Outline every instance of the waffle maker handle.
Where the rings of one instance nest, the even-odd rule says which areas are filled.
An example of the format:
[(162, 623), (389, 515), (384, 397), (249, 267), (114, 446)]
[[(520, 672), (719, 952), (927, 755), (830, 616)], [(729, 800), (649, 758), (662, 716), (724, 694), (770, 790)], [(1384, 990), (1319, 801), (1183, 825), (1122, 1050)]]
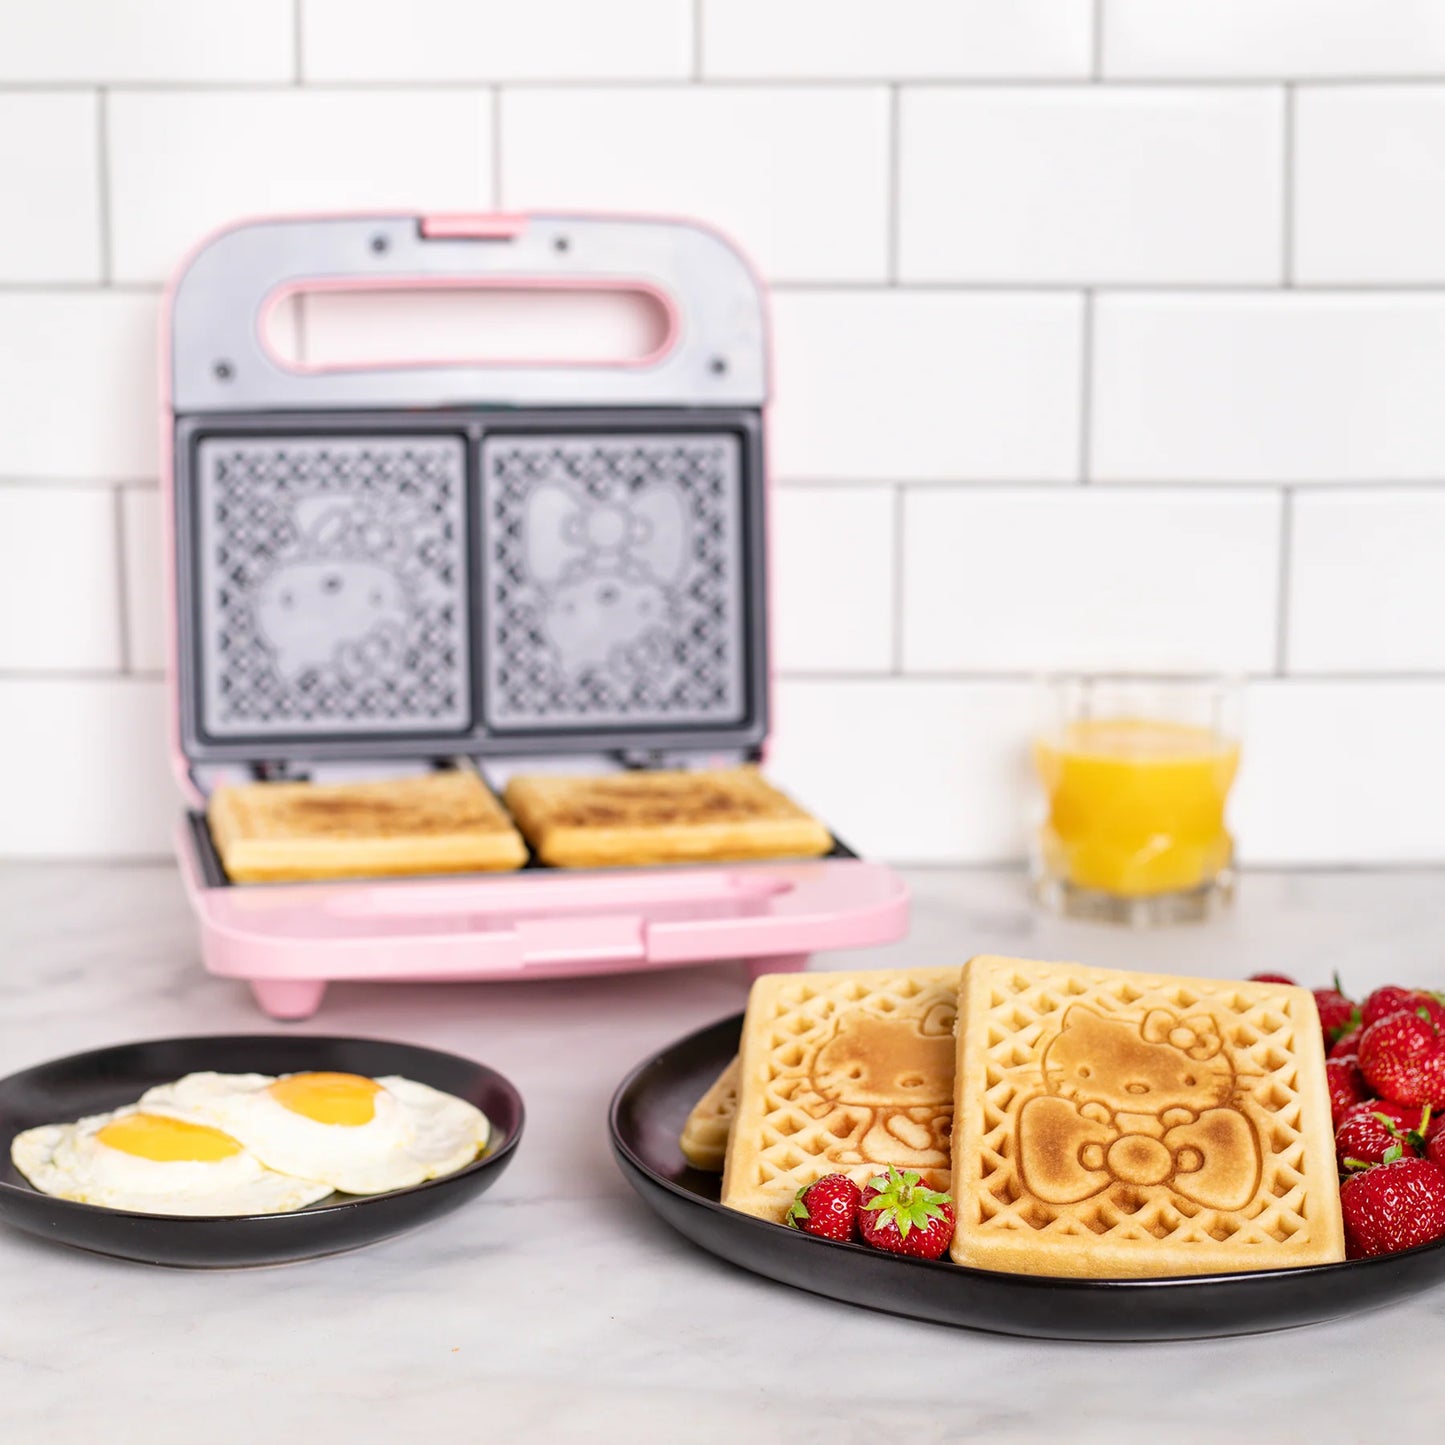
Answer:
[[(207, 240), (180, 271), (170, 294), (170, 398), (176, 414), (389, 406), (763, 406), (767, 397), (765, 311), (761, 284), (739, 251), (716, 232), (695, 222), (554, 214), (438, 216), (388, 215), (280, 219), (242, 223)], [(657, 300), (669, 320), (667, 341), (652, 355), (626, 365), (562, 361), (312, 367), (285, 362), (264, 337), (269, 310), (288, 297), (306, 291), (395, 291), (409, 288), (602, 289), (643, 292)]]

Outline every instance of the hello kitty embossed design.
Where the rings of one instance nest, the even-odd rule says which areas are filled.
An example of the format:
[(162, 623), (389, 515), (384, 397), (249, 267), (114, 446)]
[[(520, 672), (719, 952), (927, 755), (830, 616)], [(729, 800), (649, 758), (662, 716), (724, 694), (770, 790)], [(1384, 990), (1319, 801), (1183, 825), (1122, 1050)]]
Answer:
[(1255, 1127), (1238, 1102), (1238, 1073), (1213, 1019), (1205, 1013), (1183, 1017), (1167, 1009), (1152, 1009), (1140, 1020), (1108, 1018), (1081, 1004), (1065, 1011), (1059, 1031), (1042, 1052), (1042, 1092), (1026, 1101), (1018, 1116), (1019, 1173), (1027, 1191), (1048, 1204), (1075, 1203), (1116, 1187), (1165, 1190), (1202, 1206), (1226, 1210), (1243, 1208), (1258, 1191), (1263, 1157)]
[(953, 1008), (935, 1005), (921, 1016), (902, 1009), (882, 1014), (861, 1008), (842, 1014), (812, 1059), (807, 1078), (814, 1097), (808, 1112), (822, 1120), (838, 1141), (827, 1157), (835, 1164), (891, 1164), (921, 1169), (948, 1167), (952, 1110), (952, 1084), (954, 1061)]

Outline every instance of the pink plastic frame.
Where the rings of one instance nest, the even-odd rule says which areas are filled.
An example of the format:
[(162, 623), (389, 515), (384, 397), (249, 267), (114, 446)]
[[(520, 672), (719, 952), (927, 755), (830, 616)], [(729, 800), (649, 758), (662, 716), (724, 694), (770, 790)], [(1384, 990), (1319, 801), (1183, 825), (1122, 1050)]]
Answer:
[[(574, 977), (744, 959), (753, 973), (801, 969), (815, 950), (865, 947), (895, 940), (908, 930), (908, 891), (901, 879), (885, 866), (848, 858), (576, 873), (546, 872), (372, 881), (213, 887), (205, 880), (189, 824), (180, 820), (175, 841), (183, 883), (199, 924), (204, 963), (211, 973), (248, 982), (261, 1008), (275, 1019), (301, 1019), (317, 1011), (329, 982), (344, 980), (411, 982)], [(178, 690), (173, 477), (175, 419), (170, 397), (170, 320), (174, 278), (163, 305), (161, 346), (162, 474), (167, 534), (167, 610), (172, 761), (191, 806), (204, 802), (180, 743)], [(526, 216), (419, 217), (423, 234), (453, 237), (511, 235), (526, 224)], [(676, 331), (674, 298), (662, 296)], [(306, 281), (289, 278), (287, 289), (305, 289)]]

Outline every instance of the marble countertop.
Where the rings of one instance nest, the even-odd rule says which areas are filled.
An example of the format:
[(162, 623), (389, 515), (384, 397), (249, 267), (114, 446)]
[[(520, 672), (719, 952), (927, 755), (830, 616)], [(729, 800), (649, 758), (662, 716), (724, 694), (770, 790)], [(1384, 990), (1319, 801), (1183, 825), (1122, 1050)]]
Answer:
[[(910, 1322), (819, 1299), (729, 1267), (669, 1232), (628, 1189), (609, 1156), (604, 1117), (614, 1085), (641, 1056), (743, 1004), (747, 983), (738, 965), (600, 980), (483, 985), (334, 985), (311, 1028), (424, 1043), (481, 1058), (509, 1075), (527, 1098), (528, 1128), (514, 1165), (490, 1194), (435, 1224), (358, 1253), (273, 1269), (227, 1272), (174, 1271), (98, 1257), (0, 1229), (0, 1438), (20, 1445), (88, 1440), (164, 1442), (577, 1440), (828, 1441), (957, 1439), (1015, 1442), (1438, 1440), (1444, 1394), (1437, 1371), (1445, 1350), (1445, 1287), (1377, 1314), (1267, 1337), (1155, 1345), (1046, 1344)], [(953, 962), (985, 950), (1226, 977), (1270, 968), (1323, 984), (1337, 968), (1353, 992), (1387, 982), (1445, 982), (1445, 872), (1248, 874), (1228, 918), (1171, 932), (1133, 933), (1046, 918), (1030, 907), (1015, 873), (915, 870), (913, 936), (905, 945), (816, 958), (814, 967)], [(259, 1014), (244, 987), (205, 974), (177, 877), (168, 867), (13, 866), (0, 870), (0, 1073), (99, 1045), (176, 1033), (285, 1030)], [(1351, 1415), (1356, 1383), (1389, 1374), (1371, 1417)]]

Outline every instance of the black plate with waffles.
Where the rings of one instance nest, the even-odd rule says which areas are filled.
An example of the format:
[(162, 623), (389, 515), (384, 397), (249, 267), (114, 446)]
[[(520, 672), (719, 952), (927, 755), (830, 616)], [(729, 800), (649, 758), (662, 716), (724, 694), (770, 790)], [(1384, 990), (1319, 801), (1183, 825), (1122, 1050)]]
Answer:
[[(498, 1072), (463, 1057), (423, 1047), (373, 1039), (286, 1035), (201, 1036), (155, 1040), (98, 1049), (42, 1064), (0, 1080), (0, 1221), (45, 1238), (97, 1252), (155, 1264), (198, 1267), (240, 1267), (281, 1263), (353, 1250), (436, 1219), (483, 1193), (498, 1180), (512, 1157), (523, 1130), (524, 1108), (516, 1088)], [(54, 1198), (33, 1188), (10, 1160), (10, 1143), (18, 1133), (38, 1125), (64, 1122), (133, 1104), (146, 1089), (200, 1071), (279, 1074), (308, 1071), (402, 1076), (454, 1095), (479, 1107), (491, 1123), (491, 1137), (485, 1151), (460, 1171), (414, 1186), (369, 1196), (334, 1195), (292, 1213), (231, 1216), (153, 1215)]]
[(679, 1153), (678, 1136), (689, 1113), (738, 1049), (743, 1016), (739, 1013), (683, 1038), (640, 1065), (618, 1087), (608, 1120), (614, 1154), (627, 1181), (665, 1221), (703, 1249), (746, 1269), (828, 1298), (937, 1323), (1038, 1338), (1108, 1341), (1182, 1339), (1257, 1333), (1309, 1324), (1366, 1311), (1414, 1295), (1445, 1280), (1445, 1240), (1379, 1258), (1297, 1268), (1159, 1279), (1098, 1280), (1006, 1274), (884, 1254), (862, 1245), (829, 1242), (725, 1208), (718, 1202), (720, 1177), (691, 1168)]

